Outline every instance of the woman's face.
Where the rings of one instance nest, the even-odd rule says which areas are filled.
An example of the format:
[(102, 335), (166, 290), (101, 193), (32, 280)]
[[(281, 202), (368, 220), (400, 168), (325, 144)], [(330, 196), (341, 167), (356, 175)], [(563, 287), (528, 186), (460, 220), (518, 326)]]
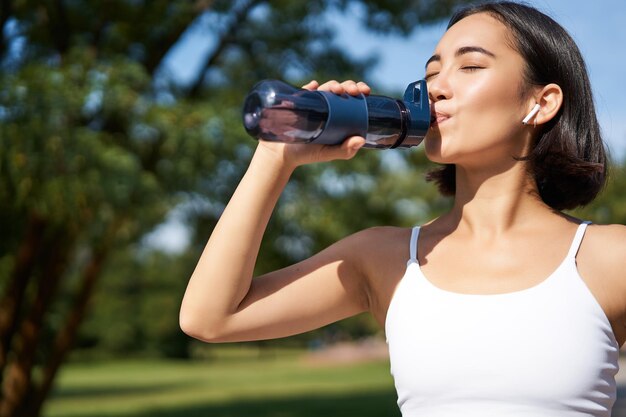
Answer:
[(481, 13), (465, 18), (453, 25), (443, 36), (426, 66), (426, 77), (432, 112), (435, 118), (425, 139), (425, 151), (430, 160), (441, 163), (450, 163), (468, 166), (486, 164), (492, 161), (512, 161), (511, 156), (523, 156), (530, 138), (521, 122), (528, 111), (532, 98), (524, 100), (520, 97), (520, 89), (523, 84), (523, 70), (525, 64), (522, 57), (508, 43), (508, 29), (499, 21), (487, 14)]

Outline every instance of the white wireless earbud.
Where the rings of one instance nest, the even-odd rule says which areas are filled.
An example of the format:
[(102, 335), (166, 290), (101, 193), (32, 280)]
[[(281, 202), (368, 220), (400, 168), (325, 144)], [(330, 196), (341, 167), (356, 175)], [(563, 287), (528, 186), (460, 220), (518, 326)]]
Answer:
[(540, 110), (540, 106), (539, 104), (535, 104), (535, 105), (531, 111), (529, 113), (523, 120), (522, 123), (525, 125), (527, 125), (531, 118), (536, 115), (539, 111)]

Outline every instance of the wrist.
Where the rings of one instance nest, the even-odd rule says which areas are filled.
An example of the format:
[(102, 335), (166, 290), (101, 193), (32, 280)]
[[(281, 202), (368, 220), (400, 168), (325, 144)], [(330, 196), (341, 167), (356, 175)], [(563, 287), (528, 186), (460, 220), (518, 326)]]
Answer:
[(252, 167), (258, 167), (263, 170), (266, 171), (270, 170), (283, 175), (290, 176), (297, 166), (296, 164), (291, 163), (285, 159), (282, 148), (276, 149), (270, 148), (259, 144), (254, 153), (250, 165)]

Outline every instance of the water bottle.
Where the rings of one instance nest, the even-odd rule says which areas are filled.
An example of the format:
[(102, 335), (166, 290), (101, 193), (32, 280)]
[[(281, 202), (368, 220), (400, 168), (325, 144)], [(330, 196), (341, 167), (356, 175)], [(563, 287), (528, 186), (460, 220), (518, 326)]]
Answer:
[(377, 95), (361, 95), (338, 94), (322, 91), (311, 91), (297, 88), (278, 80), (265, 80), (256, 84), (245, 98), (243, 112), (243, 123), (247, 132), (256, 139), (292, 143), (339, 144), (348, 137), (356, 135), (364, 137), (366, 141), (364, 147), (382, 149), (402, 147), (406, 148), (419, 145), (428, 131), (431, 119), (429, 103), (425, 80), (420, 80), (409, 84), (404, 94), (403, 100)]

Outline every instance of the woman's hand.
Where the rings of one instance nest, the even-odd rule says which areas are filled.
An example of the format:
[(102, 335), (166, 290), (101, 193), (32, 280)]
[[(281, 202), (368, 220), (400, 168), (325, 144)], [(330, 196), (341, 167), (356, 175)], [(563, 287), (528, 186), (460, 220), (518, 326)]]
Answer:
[[(365, 139), (360, 136), (353, 136), (348, 138), (339, 145), (291, 144), (260, 140), (256, 152), (277, 161), (281, 164), (292, 169), (298, 166), (311, 163), (329, 161), (337, 159), (351, 159), (365, 143)], [(314, 80), (301, 87), (308, 90), (330, 91), (336, 94), (345, 94), (355, 95), (363, 94), (368, 95), (372, 89), (364, 82), (355, 82), (350, 80), (339, 83), (338, 81), (332, 80), (321, 85)]]

